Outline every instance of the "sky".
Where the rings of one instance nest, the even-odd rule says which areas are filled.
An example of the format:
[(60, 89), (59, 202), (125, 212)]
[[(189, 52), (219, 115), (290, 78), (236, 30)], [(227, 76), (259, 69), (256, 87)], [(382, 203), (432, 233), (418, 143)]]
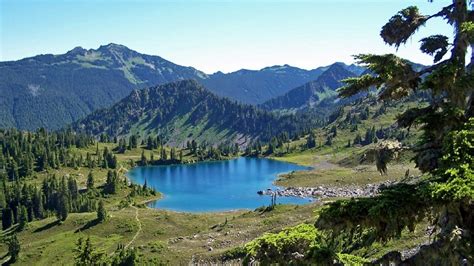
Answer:
[(393, 53), (419, 63), (428, 64), (432, 62), (431, 56), (423, 55), (419, 50), (419, 40), (423, 37), (434, 34), (452, 35), (452, 29), (440, 19), (428, 22), (408, 43), (397, 50), (384, 44), (379, 35), (381, 27), (398, 11), (410, 5), (417, 5), (422, 14), (432, 14), (449, 4), (449, 0), (435, 0), (432, 4), (425, 0), (323, 0), (291, 1), (250, 0), (232, 1), (177, 0), (171, 1), (151, 0), (0, 0), (0, 61), (10, 61), (41, 54), (61, 54), (78, 46), (88, 49), (111, 43), (121, 44), (142, 53), (160, 56), (177, 64), (194, 67), (207, 73), (234, 71), (240, 69), (260, 69), (267, 66), (287, 64), (306, 69), (311, 69), (338, 61), (353, 63), (352, 55), (363, 53)]

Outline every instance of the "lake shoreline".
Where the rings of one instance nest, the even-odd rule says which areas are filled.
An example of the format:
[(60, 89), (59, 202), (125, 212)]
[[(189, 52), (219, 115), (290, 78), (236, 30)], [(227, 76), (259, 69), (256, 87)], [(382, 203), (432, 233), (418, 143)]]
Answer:
[[(267, 188), (278, 188), (273, 184), (281, 174), (286, 174), (298, 170), (307, 170), (311, 168), (291, 163), (283, 162), (268, 158), (258, 158), (241, 156), (227, 160), (199, 162), (186, 164), (139, 166), (129, 170), (125, 175), (128, 180), (134, 184), (146, 185), (163, 195), (160, 199), (146, 202), (147, 208), (187, 213), (218, 213), (246, 211), (250, 211), (270, 203), (270, 198), (256, 195), (257, 190)], [(300, 197), (287, 197), (281, 204), (305, 204), (309, 202)]]
[(269, 189), (257, 191), (257, 194), (262, 195), (275, 195), (275, 194), (279, 197), (297, 197), (314, 199), (319, 200), (330, 198), (344, 198), (367, 197), (372, 197), (378, 195), (379, 191), (383, 188), (392, 185), (397, 182), (389, 180), (384, 182), (362, 185), (329, 186), (322, 185), (317, 187), (285, 187), (281, 190), (275, 190)]

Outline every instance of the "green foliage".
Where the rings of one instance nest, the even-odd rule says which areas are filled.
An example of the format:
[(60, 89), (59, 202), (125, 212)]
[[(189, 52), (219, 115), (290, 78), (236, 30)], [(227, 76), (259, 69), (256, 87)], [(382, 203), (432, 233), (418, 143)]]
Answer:
[(98, 109), (107, 107), (129, 94), (133, 89), (160, 84), (186, 78), (199, 79), (205, 74), (193, 68), (180, 66), (156, 56), (141, 54), (120, 45), (108, 44), (93, 50), (76, 48), (64, 54), (56, 55), (40, 55), (24, 60), (5, 62), (0, 62), (1, 71), (0, 76), (0, 83), (5, 85), (0, 88), (0, 93), (4, 100), (0, 106), (0, 128), (18, 127), (19, 129), (34, 130), (40, 127), (51, 129), (59, 129), (81, 118)]
[(25, 207), (26, 206), (20, 206), (19, 209), (18, 227), (19, 230), (22, 230), (26, 228), (28, 221), (28, 216), (27, 211)]
[(414, 6), (410, 6), (400, 11), (390, 19), (388, 23), (384, 25), (380, 34), (384, 41), (389, 44), (398, 47), (405, 42), (415, 33), (418, 28), (426, 22), (427, 18), (419, 13), (418, 7)]
[(346, 102), (340, 99), (337, 103), (333, 103), (337, 96), (335, 90), (343, 85), (340, 81), (357, 75), (348, 70), (338, 62), (332, 65), (315, 80), (293, 89), (284, 94), (269, 100), (260, 105), (263, 108), (267, 110), (274, 110), (297, 109), (307, 107), (317, 111), (321, 116), (327, 116), (336, 108), (345, 103)]
[(468, 39), (470, 43), (474, 43), (474, 22), (472, 21), (468, 21), (461, 24), (461, 31), (465, 34), (466, 34)]
[(448, 50), (448, 44), (449, 46), (448, 40), (450, 39), (446, 36), (442, 35), (434, 35), (427, 37), (420, 40), (421, 44), (420, 49), (423, 52), (432, 56), (434, 56), (434, 61), (435, 63), (441, 60)]
[[(419, 13), (417, 8), (412, 6), (404, 9), (394, 16), (390, 20), (382, 29), (381, 35), (385, 42), (396, 47), (405, 42), (422, 25), (431, 18), (438, 17), (446, 19), (454, 28), (453, 44), (448, 44), (448, 37), (440, 35), (433, 35), (422, 39), (420, 48), (422, 52), (432, 55), (436, 64), (418, 69), (408, 61), (392, 54), (382, 55), (363, 54), (355, 56), (358, 63), (365, 65), (373, 73), (359, 78), (349, 79), (344, 87), (339, 92), (341, 97), (349, 97), (374, 85), (379, 91), (378, 98), (382, 100), (395, 100), (406, 98), (421, 89), (430, 93), (433, 98), (428, 107), (408, 109), (399, 119), (399, 124), (406, 127), (414, 125), (421, 125), (424, 134), (416, 149), (417, 154), (415, 159), (421, 171), (432, 172), (438, 167), (443, 142), (449, 132), (458, 128), (472, 115), (474, 109), (472, 89), (474, 85), (473, 68), (466, 68), (465, 59), (472, 38), (471, 31), (472, 26), (469, 17), (472, 11), (468, 10), (466, 1), (455, 1), (450, 5), (445, 7), (437, 13), (430, 16), (424, 16)], [(451, 50), (451, 57), (442, 61), (443, 56)]]
[(89, 173), (87, 177), (86, 186), (88, 190), (93, 190), (94, 188), (94, 177), (92, 171), (90, 172)]
[(285, 229), (278, 233), (267, 233), (260, 237), (246, 244), (243, 249), (246, 256), (246, 260), (253, 258), (262, 263), (288, 263), (292, 261), (297, 261), (294, 256), (295, 251), (304, 256), (315, 244), (315, 240), (320, 237), (320, 234), (314, 226), (306, 224), (301, 224), (294, 227)]
[(102, 265), (104, 262), (105, 258), (105, 254), (102, 252), (95, 250), (93, 246), (89, 237), (85, 240), (81, 237), (80, 239), (79, 237), (75, 250), (76, 255), (75, 258), (75, 265), (77, 266), (81, 266)]
[(346, 85), (341, 88), (338, 89), (339, 95), (342, 97), (349, 97), (357, 94), (363, 91), (367, 91), (372, 86), (380, 86), (383, 82), (381, 78), (368, 74), (364, 74), (363, 76), (357, 77), (344, 79), (343, 81)]
[[(221, 98), (213, 94), (195, 81), (191, 80), (186, 80), (135, 91), (110, 108), (97, 111), (73, 125), (76, 130), (98, 136), (104, 133), (114, 137), (123, 137), (131, 134), (135, 136), (132, 131), (137, 131), (146, 136), (159, 134), (163, 142), (170, 141), (177, 144), (184, 144), (190, 138), (200, 138), (200, 142), (234, 141), (237, 135), (242, 135), (252, 139), (257, 138), (268, 142), (272, 137), (284, 132), (293, 135), (314, 125), (313, 121), (304, 115), (278, 115), (257, 108), (253, 106), (240, 104), (225, 98)], [(193, 128), (192, 134), (185, 136), (176, 136), (177, 132), (171, 129), (179, 126), (181, 132), (187, 128)], [(224, 132), (220, 140), (215, 137)], [(129, 144), (136, 143), (130, 139)]]
[(341, 264), (346, 265), (356, 266), (357, 265), (366, 265), (370, 263), (370, 261), (361, 257), (349, 254), (339, 253), (337, 253), (337, 259)]
[(360, 227), (373, 229), (376, 237), (381, 240), (385, 241), (391, 238), (400, 236), (402, 230), (406, 228), (413, 231), (415, 226), (425, 216), (429, 207), (429, 202), (426, 196), (426, 186), (411, 185), (402, 183), (383, 189), (379, 195), (371, 198), (358, 198), (346, 200), (339, 200), (334, 202), (323, 208), (320, 212), (316, 223), (317, 228), (330, 230), (337, 234), (345, 230), (355, 230)]
[(19, 254), (21, 250), (20, 242), (18, 240), (16, 234), (12, 234), (14, 235), (9, 236), (6, 241), (8, 246), (8, 253), (11, 257), (9, 262), (16, 262), (19, 257)]
[(471, 118), (460, 130), (452, 131), (448, 136), (443, 147), (443, 156), (441, 160), (441, 165), (438, 171), (442, 180), (433, 182), (431, 189), (433, 197), (439, 199), (446, 201), (468, 201), (474, 199), (474, 118)]
[(78, 239), (75, 250), (75, 265), (78, 266), (104, 265), (119, 266), (131, 266), (140, 264), (139, 255), (137, 250), (133, 248), (125, 248), (123, 245), (119, 245), (115, 251), (112, 256), (108, 256), (102, 251), (94, 247), (89, 236), (85, 241), (82, 237)]
[(115, 171), (109, 170), (107, 173), (107, 177), (106, 182), (103, 187), (103, 192), (106, 194), (116, 194), (119, 190), (119, 189), (123, 182), (120, 181), (117, 171)]
[(101, 200), (98, 205), (97, 212), (97, 220), (100, 222), (104, 222), (107, 218), (107, 212), (104, 205), (103, 201)]
[(410, 91), (415, 88), (420, 80), (420, 78), (412, 68), (411, 63), (407, 60), (400, 58), (393, 54), (378, 55), (368, 54), (363, 54), (354, 56), (358, 63), (363, 64), (375, 75), (368, 75), (368, 74), (359, 78), (349, 79), (346, 86), (339, 88), (340, 96), (347, 97), (354, 95), (362, 91), (367, 90), (370, 86), (374, 86), (378, 88), (384, 87), (379, 94), (379, 99), (383, 100), (390, 99), (399, 99), (408, 96)]
[(35, 173), (52, 168), (56, 169), (62, 166), (75, 167), (84, 163), (83, 158), (71, 152), (71, 148), (76, 147), (78, 148), (90, 146), (94, 141), (92, 137), (81, 134), (77, 134), (69, 130), (59, 132), (49, 133), (43, 129), (38, 130), (35, 132), (23, 132), (12, 129), (8, 130), (0, 129), (0, 169), (5, 169), (9, 180), (15, 180), (31, 176)]
[(113, 266), (129, 266), (140, 265), (140, 262), (138, 250), (134, 248), (126, 248), (122, 245), (119, 245), (112, 258), (111, 259), (110, 265)]

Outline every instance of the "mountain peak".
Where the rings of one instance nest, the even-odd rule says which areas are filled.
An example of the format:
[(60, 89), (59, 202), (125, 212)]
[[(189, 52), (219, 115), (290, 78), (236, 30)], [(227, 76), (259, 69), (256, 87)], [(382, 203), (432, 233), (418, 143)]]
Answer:
[(331, 70), (332, 71), (343, 69), (347, 71), (346, 69), (347, 65), (345, 63), (341, 62), (336, 62), (329, 66), (328, 70), (327, 71)]
[(80, 46), (78, 46), (76, 47), (71, 50), (66, 53), (68, 54), (82, 54), (87, 51), (87, 50)]
[(298, 68), (291, 66), (287, 64), (283, 64), (285, 65), (277, 65), (266, 67), (261, 69), (261, 71), (284, 71), (289, 70), (298, 69)]
[(132, 50), (127, 47), (123, 45), (120, 44), (110, 43), (106, 45), (102, 45), (97, 49), (100, 50), (106, 50), (111, 51), (109, 50), (120, 51), (125, 51)]

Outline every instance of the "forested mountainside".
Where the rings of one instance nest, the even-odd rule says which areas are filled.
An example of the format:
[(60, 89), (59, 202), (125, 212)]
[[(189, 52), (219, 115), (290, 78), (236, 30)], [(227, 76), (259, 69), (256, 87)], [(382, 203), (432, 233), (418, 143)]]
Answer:
[(272, 99), (260, 105), (263, 108), (268, 110), (285, 109), (300, 109), (306, 107), (322, 108), (331, 107), (338, 104), (333, 103), (337, 100), (337, 94), (336, 89), (344, 85), (341, 80), (358, 75), (347, 70), (344, 64), (340, 63), (335, 63), (322, 73), (316, 80), (308, 82), (302, 86), (293, 89), (281, 96)]
[[(257, 71), (243, 70), (226, 74), (219, 72), (209, 75), (193, 68), (177, 65), (158, 56), (142, 54), (118, 44), (110, 44), (87, 50), (78, 46), (65, 54), (55, 55), (49, 54), (36, 56), (16, 61), (0, 62), (0, 127), (13, 127), (21, 129), (35, 129), (41, 127), (57, 129), (84, 117), (95, 110), (109, 106), (126, 96), (133, 90), (185, 79), (196, 79), (215, 93), (245, 103), (261, 103), (269, 99), (283, 94), (293, 88), (317, 78), (327, 67), (310, 70), (305, 70), (285, 65), (265, 68)], [(351, 69), (357, 66), (346, 66)]]
[[(273, 98), (283, 95), (294, 88), (302, 85), (309, 81), (315, 80), (324, 72), (329, 69), (332, 65), (318, 68), (310, 70), (306, 70), (286, 65), (281, 66), (275, 66), (264, 68), (260, 70), (241, 70), (226, 74), (218, 72), (209, 76), (209, 78), (201, 81), (203, 84), (218, 95), (228, 97), (244, 103), (257, 104), (261, 104)], [(343, 63), (334, 63), (346, 69), (352, 69), (357, 72), (364, 71), (364, 68), (354, 65), (346, 65)]]
[(285, 132), (291, 135), (312, 126), (312, 122), (307, 118), (290, 115), (278, 116), (250, 105), (240, 104), (234, 101), (216, 96), (194, 80), (185, 80), (140, 90), (136, 90), (116, 104), (109, 108), (100, 110), (75, 123), (72, 127), (79, 131), (94, 135), (106, 134), (110, 136), (123, 136), (131, 134), (148, 135), (159, 135), (171, 145), (181, 145), (191, 138), (199, 142), (207, 141), (213, 144), (230, 141), (236, 141), (240, 144), (245, 144), (257, 139), (265, 141), (272, 137)]
[(4, 97), (1, 105), (1, 127), (17, 127), (21, 129), (33, 129), (38, 127), (59, 128), (99, 108), (107, 106), (126, 96), (134, 88), (186, 78), (193, 77), (200, 73), (194, 69), (179, 66), (156, 56), (145, 56), (120, 45), (110, 44), (95, 50), (87, 50), (80, 48), (76, 48), (63, 55), (42, 55), (13, 62), (0, 62), (0, 91)]
[(99, 108), (108, 106), (129, 94), (132, 89), (139, 88), (181, 79), (194, 78), (206, 75), (192, 68), (179, 66), (160, 57), (140, 54), (121, 45), (111, 44), (100, 47), (96, 50), (86, 50), (79, 47), (61, 55), (41, 55), (16, 61), (0, 62), (0, 116), (0, 127), (15, 127), (21, 129), (34, 129), (40, 127), (55, 129), (59, 128), (80, 118)]
[(338, 65), (349, 71), (352, 70), (360, 74), (365, 68), (355, 65), (347, 65), (339, 62), (331, 65), (310, 70), (305, 70), (287, 65), (267, 67), (260, 70), (241, 70), (226, 74), (218, 72), (201, 81), (206, 86), (217, 94), (223, 96), (240, 101), (244, 103), (257, 104), (261, 104), (272, 99), (283, 95), (291, 90), (308, 82), (316, 79), (323, 73), (334, 65)]

